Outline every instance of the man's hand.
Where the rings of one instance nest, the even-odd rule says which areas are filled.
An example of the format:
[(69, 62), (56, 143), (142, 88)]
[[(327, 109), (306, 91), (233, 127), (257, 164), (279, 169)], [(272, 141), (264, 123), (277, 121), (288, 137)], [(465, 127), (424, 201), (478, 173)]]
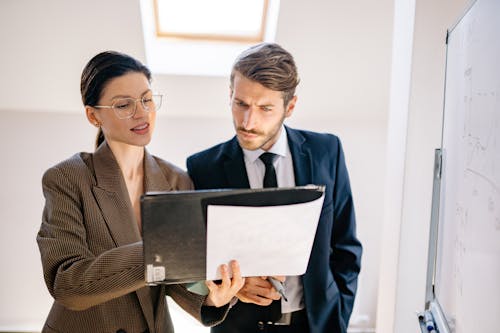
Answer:
[[(266, 306), (271, 304), (273, 300), (279, 300), (281, 296), (272, 286), (264, 275), (263, 277), (249, 277), (245, 278), (245, 284), (239, 291), (236, 295), (240, 301), (247, 303), (252, 303), (263, 306)], [(277, 276), (274, 278), (282, 282), (286, 281), (284, 276)]]
[(237, 261), (234, 260), (230, 262), (233, 275), (230, 279), (227, 265), (221, 265), (220, 269), (222, 277), (222, 284), (217, 284), (212, 281), (204, 281), (210, 291), (205, 301), (205, 305), (211, 306), (220, 307), (230, 302), (237, 292), (241, 289), (245, 282), (245, 279), (241, 277), (240, 267)]

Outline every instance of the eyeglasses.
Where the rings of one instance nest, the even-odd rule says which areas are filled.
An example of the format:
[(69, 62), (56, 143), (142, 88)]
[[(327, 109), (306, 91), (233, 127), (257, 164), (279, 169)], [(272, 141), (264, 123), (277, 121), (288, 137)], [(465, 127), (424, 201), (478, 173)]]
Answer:
[(140, 101), (144, 110), (149, 112), (150, 111), (157, 111), (161, 107), (163, 95), (157, 94), (153, 95), (147, 95), (137, 99), (131, 98), (119, 98), (114, 100), (111, 106), (106, 106), (96, 105), (92, 107), (102, 109), (113, 109), (115, 113), (119, 119), (127, 119), (131, 118), (135, 115), (137, 108), (137, 102)]

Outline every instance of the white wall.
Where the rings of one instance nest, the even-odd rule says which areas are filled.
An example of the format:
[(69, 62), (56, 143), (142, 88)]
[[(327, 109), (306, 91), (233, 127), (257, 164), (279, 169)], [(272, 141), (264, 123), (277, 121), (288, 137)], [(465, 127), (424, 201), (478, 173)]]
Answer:
[[(3, 270), (0, 280), (0, 329), (39, 329), (52, 302), (43, 283), (35, 236), (39, 226), (43, 202), (40, 183), (42, 172), (51, 165), (78, 151), (93, 149), (94, 129), (85, 122), (79, 94), (79, 79), (82, 68), (91, 56), (104, 49), (114, 49), (128, 53), (143, 60), (145, 53), (140, 21), (139, 0), (121, 0), (73, 2), (54, 0), (41, 2), (22, 0), (5, 0), (0, 2), (0, 74), (0, 112), (3, 116), (0, 122), (0, 139), (1, 173), (7, 176), (0, 190), (0, 258)], [(386, 129), (391, 51), (392, 0), (373, 1), (282, 0), (276, 40), (295, 54), (302, 80), (298, 90), (299, 100), (295, 114), (288, 123), (292, 126), (339, 134), (343, 141), (356, 203), (359, 236), (365, 248), (358, 295), (351, 323), (353, 327), (375, 328), (383, 205)], [(154, 153), (183, 167), (186, 155), (231, 137), (232, 129), (228, 104), (228, 83), (226, 78), (155, 75), (154, 82), (156, 89), (166, 94), (166, 107), (160, 116), (154, 139), (149, 148)]]
[(299, 94), (304, 112), (309, 116), (357, 119), (386, 119), (388, 104), (393, 8), (393, 0), (366, 1), (330, 0), (311, 0), (306, 2), (299, 0), (283, 0), (281, 4), (276, 40), (292, 52), (297, 61), (301, 78)]
[(138, 2), (114, 0), (98, 1), (73, 1), (53, 0), (41, 1), (19, 0), (5, 0), (0, 2), (0, 39), (2, 49), (0, 67), (1, 78), (0, 85), (0, 108), (6, 110), (80, 112), (79, 77), (86, 62), (99, 51), (111, 49), (126, 52), (140, 59), (145, 57)]
[(41, 214), (43, 207), (43, 200), (41, 188), (42, 172), (55, 163), (75, 153), (76, 146), (80, 150), (91, 150), (93, 140), (83, 140), (83, 138), (92, 138), (93, 129), (85, 123), (84, 116), (75, 113), (58, 114), (35, 111), (31, 112), (12, 112), (1, 110), (0, 131), (1, 135), (0, 146), (2, 185), (0, 191), (0, 256), (2, 271), (0, 279), (0, 330), (40, 330), (51, 304), (51, 298), (44, 283), (39, 254), (35, 239), (41, 220)]

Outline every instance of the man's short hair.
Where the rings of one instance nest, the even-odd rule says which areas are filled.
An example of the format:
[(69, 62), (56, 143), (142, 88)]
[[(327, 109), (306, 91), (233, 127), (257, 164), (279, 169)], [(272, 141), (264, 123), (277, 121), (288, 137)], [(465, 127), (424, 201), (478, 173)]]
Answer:
[(236, 72), (249, 79), (257, 82), (269, 89), (282, 92), (285, 107), (295, 94), (295, 90), (299, 82), (299, 79), (296, 65), (292, 55), (276, 43), (262, 43), (251, 47), (240, 54), (237, 58), (234, 64), (231, 72), (230, 81), (231, 89), (233, 89), (234, 81), (234, 77)]

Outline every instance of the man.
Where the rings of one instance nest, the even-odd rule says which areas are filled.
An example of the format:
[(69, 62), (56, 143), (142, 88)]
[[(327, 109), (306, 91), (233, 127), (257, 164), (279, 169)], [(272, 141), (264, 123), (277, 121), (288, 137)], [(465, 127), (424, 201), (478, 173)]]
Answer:
[[(337, 136), (292, 129), (283, 124), (285, 119), (291, 116), (297, 101), (295, 89), (299, 82), (297, 69), (292, 55), (277, 44), (262, 43), (244, 51), (237, 59), (233, 67), (230, 79), (230, 99), (236, 136), (230, 140), (189, 157), (187, 161), (188, 171), (197, 189), (236, 188), (262, 188), (269, 174), (275, 172), (274, 184), (280, 187), (286, 187), (310, 184), (326, 185), (325, 198), (306, 273), (302, 276), (287, 276), (284, 284), (286, 302), (264, 277), (248, 277), (225, 321), (211, 330), (215, 333), (285, 332), (341, 333), (346, 332), (353, 305), (357, 284), (362, 248), (356, 237), (354, 210), (349, 180), (341, 145)], [(270, 162), (259, 156), (265, 152), (273, 153)]]

